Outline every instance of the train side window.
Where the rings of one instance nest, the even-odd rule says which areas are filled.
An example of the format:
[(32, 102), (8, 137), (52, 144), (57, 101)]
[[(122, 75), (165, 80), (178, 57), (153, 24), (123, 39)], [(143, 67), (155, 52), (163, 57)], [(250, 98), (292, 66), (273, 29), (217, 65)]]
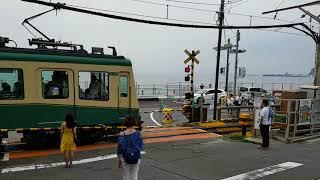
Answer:
[(79, 98), (85, 100), (96, 100), (105, 101), (109, 100), (109, 76), (107, 72), (79, 72)]
[(0, 98), (1, 100), (10, 99), (23, 99), (24, 97), (24, 88), (23, 73), (22, 69), (6, 69), (2, 68), (4, 69), (0, 69)]
[(42, 92), (43, 98), (48, 99), (64, 99), (69, 97), (68, 74), (66, 71), (52, 71), (48, 70), (46, 71), (42, 71)]
[(120, 76), (120, 97), (128, 97), (128, 76)]

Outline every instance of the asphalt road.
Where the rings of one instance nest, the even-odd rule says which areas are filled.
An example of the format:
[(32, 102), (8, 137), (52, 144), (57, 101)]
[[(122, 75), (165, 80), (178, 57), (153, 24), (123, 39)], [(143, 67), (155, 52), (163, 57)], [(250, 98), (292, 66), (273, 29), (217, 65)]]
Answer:
[[(283, 163), (290, 162), (303, 164), (301, 166), (286, 170), (280, 171), (273, 170), (271, 174), (260, 178), (266, 180), (273, 180), (277, 179), (284, 180), (314, 180), (320, 177), (319, 165), (320, 159), (320, 143), (316, 142), (305, 144), (291, 144), (291, 145), (276, 143), (271, 144), (273, 149), (266, 151), (258, 150), (257, 145), (246, 143), (229, 141), (215, 138), (209, 139), (169, 142), (152, 144), (146, 144), (145, 148), (146, 154), (143, 155), (140, 173), (140, 180), (208, 180), (223, 179), (249, 172)], [(64, 169), (62, 166), (16, 172), (0, 173), (0, 180), (15, 179), (31, 180), (34, 179), (44, 179), (48, 180), (55, 179), (76, 179), (80, 180), (91, 179), (107, 179), (118, 180), (122, 179), (121, 174), (121, 169), (116, 168), (116, 159), (109, 159), (94, 162), (79, 164), (70, 169)], [(1, 171), (6, 168), (27, 165), (42, 164), (60, 162), (64, 161), (61, 154), (43, 157), (11, 160), (7, 162), (1, 162), (0, 167)], [(80, 152), (76, 154), (76, 160), (91, 158), (104, 155), (115, 154), (115, 148), (108, 149)], [(263, 172), (255, 173), (255, 176), (263, 174)]]
[[(140, 112), (141, 118), (144, 122), (143, 126), (145, 127), (150, 126), (157, 126), (162, 125), (162, 114), (163, 113), (159, 112), (160, 108), (160, 102), (158, 101), (141, 101), (139, 102), (140, 108)], [(171, 101), (163, 101), (163, 105), (166, 105), (174, 110), (172, 115), (174, 122), (173, 120), (173, 125), (175, 125), (180, 124), (184, 122), (188, 122), (188, 121), (185, 117), (180, 111), (182, 106), (181, 103), (176, 102), (169, 100)]]

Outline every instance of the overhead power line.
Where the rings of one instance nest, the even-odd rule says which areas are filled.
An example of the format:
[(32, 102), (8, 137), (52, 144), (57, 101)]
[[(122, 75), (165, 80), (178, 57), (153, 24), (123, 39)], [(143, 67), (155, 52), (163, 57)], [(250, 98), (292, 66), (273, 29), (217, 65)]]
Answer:
[(296, 33), (290, 32), (286, 32), (277, 30), (263, 29), (254, 29), (257, 30), (265, 31), (279, 33), (292, 35), (301, 36), (308, 36), (308, 35)]
[(277, 12), (288, 10), (293, 9), (304, 7), (316, 5), (319, 5), (320, 3), (320, 1), (315, 1), (313, 2), (307, 3), (299, 5), (286, 8), (278, 9), (270, 11), (264, 12), (261, 14), (267, 14)]
[[(218, 13), (218, 11), (210, 10), (209, 9), (197, 8), (187, 7), (174, 5), (161, 3), (151, 2), (153, 1), (139, 0), (130, 0), (132, 1), (149, 4), (152, 4), (162, 6), (177, 8), (181, 9), (185, 9), (197, 11), (213, 13)], [(295, 22), (279, 18), (274, 18), (261, 16), (246, 14), (239, 13), (235, 13), (225, 12), (225, 14), (233, 15), (238, 16), (253, 18), (266, 19), (271, 20), (275, 20), (290, 23), (295, 23)], [(240, 1), (245, 1), (246, 3), (246, 0), (242, 0)]]
[(198, 2), (188, 1), (174, 0), (167, 0), (165, 1), (172, 2), (181, 3), (188, 4), (192, 4), (205, 5), (218, 6), (221, 4), (217, 3), (210, 3)]
[[(197, 2), (190, 1), (174, 0), (165, 0), (168, 2), (173, 2), (178, 3), (189, 4), (204, 5), (216, 6), (220, 6), (220, 3), (213, 3)], [(232, 1), (229, 1), (225, 3), (225, 5), (230, 4), (237, 3), (242, 1), (244, 0), (236, 0)]]
[(146, 15), (134, 13), (130, 13), (118, 11), (104, 9), (96, 8), (92, 8), (83, 6), (73, 5), (68, 5), (71, 7), (86, 9), (100, 11), (106, 12), (110, 12), (119, 14), (130, 15), (142, 17), (152, 18), (156, 19), (167, 20), (178, 21), (183, 22), (194, 23), (201, 24), (214, 25), (216, 24), (212, 23), (197, 21), (185, 20), (172, 18), (153, 16)]
[[(212, 29), (219, 29), (219, 27), (215, 25), (205, 25), (185, 24), (173, 23), (165, 22), (161, 22), (134, 18), (115, 15), (92, 11), (84, 9), (68, 6), (65, 4), (57, 3), (53, 3), (37, 0), (22, 0), (22, 1), (34, 3), (52, 7), (57, 10), (59, 9), (63, 9), (77, 12), (89, 14), (114, 19), (132, 22), (142, 23), (149, 24), (166, 26), (177, 27), (193, 28)], [(292, 28), (292, 27), (309, 35), (311, 34), (306, 31), (295, 27), (300, 26), (306, 28), (304, 29), (310, 30), (310, 28), (306, 25), (302, 23), (292, 23), (290, 24), (272, 25), (250, 26), (224, 26), (221, 28), (226, 29), (268, 29), (284, 27), (287, 28)]]
[(160, 3), (148, 1), (140, 0), (130, 0), (133, 1), (140, 2), (144, 3), (157, 5), (164, 6), (168, 5), (169, 4)]
[(287, 0), (280, 0), (280, 2), (276, 8), (277, 9)]
[[(63, 9), (78, 12), (94, 15), (115, 19), (134, 22), (142, 23), (159, 25), (172, 26), (180, 27), (197, 28), (214, 29), (218, 29), (218, 26), (206, 25), (183, 24), (181, 24), (164, 22), (160, 22), (134, 18), (115, 15), (98, 12), (73, 7), (69, 5), (58, 3), (53, 3), (37, 0), (22, 0), (22, 1), (39, 4), (52, 7), (56, 9)], [(292, 24), (272, 25), (252, 26), (225, 26), (222, 28), (229, 29), (245, 29), (264, 28), (272, 28), (287, 27), (300, 26), (298, 25), (305, 26), (305, 24), (299, 23), (290, 23)]]

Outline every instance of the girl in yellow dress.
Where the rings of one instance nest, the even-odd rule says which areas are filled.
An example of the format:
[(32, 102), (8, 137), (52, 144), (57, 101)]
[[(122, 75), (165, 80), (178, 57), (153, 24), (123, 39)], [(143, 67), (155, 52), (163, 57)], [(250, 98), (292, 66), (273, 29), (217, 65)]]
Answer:
[(65, 118), (65, 122), (62, 123), (61, 128), (61, 142), (60, 149), (63, 154), (64, 152), (64, 156), (65, 164), (66, 162), (65, 168), (71, 168), (74, 155), (74, 152), (76, 149), (75, 139), (77, 138), (76, 135), (76, 128), (73, 116), (71, 114), (67, 114)]

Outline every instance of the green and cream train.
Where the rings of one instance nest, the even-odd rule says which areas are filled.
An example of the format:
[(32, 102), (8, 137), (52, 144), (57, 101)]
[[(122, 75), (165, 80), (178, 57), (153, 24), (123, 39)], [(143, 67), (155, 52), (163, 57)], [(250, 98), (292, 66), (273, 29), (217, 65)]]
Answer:
[(63, 50), (56, 48), (49, 49), (44, 46), (40, 46), (36, 49), (30, 49), (6, 47), (4, 43), (0, 44), (0, 140), (8, 136), (8, 131), (16, 131), (23, 134), (23, 139), (26, 143), (33, 144), (38, 144), (44, 141), (52, 141), (59, 138), (59, 128), (67, 113), (73, 113), (78, 127), (78, 135), (80, 140), (87, 141), (102, 137), (107, 133), (111, 133), (122, 127), (125, 116), (130, 115), (136, 118), (141, 123), (139, 112), (139, 106), (136, 94), (135, 84), (131, 61), (122, 56), (112, 55), (104, 55), (100, 48), (95, 48), (101, 51), (98, 53), (87, 53), (84, 49)]

